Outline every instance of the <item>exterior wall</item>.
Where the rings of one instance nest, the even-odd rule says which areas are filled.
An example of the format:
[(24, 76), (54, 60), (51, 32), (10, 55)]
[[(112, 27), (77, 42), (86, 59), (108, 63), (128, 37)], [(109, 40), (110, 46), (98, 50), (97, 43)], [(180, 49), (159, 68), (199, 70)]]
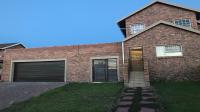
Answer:
[(119, 58), (119, 69), (120, 79), (123, 80), (122, 72), (121, 43), (112, 43), (108, 44), (101, 44), (73, 46), (53, 47), (41, 48), (21, 49), (9, 50), (5, 53), (4, 60), (2, 78), (5, 81), (9, 81), (11, 68), (11, 61), (22, 60), (38, 60), (47, 59), (45, 60), (52, 59), (66, 59), (67, 61), (67, 67), (66, 65), (67, 73), (67, 79), (65, 79), (69, 82), (90, 82), (91, 80), (90, 76), (91, 74), (91, 58), (104, 56), (118, 56)]
[[(200, 64), (200, 45), (199, 47), (200, 39), (200, 35), (198, 34), (183, 30), (169, 26), (162, 24), (158, 25), (153, 28), (126, 41), (125, 42), (125, 60), (124, 75), (126, 82), (128, 78), (128, 67), (129, 53), (129, 49), (133, 47), (139, 47), (137, 46), (143, 47), (143, 54), (144, 60), (148, 60), (148, 69), (151, 81), (154, 80), (196, 80), (200, 78), (198, 75), (196, 75), (195, 71)], [(156, 55), (156, 46), (159, 45), (181, 45), (183, 49), (183, 56), (179, 57), (173, 57), (157, 58)]]
[(175, 7), (159, 3), (157, 3), (141, 11), (130, 17), (125, 20), (126, 22), (126, 26), (127, 28), (128, 26), (129, 30), (126, 31), (127, 36), (130, 36), (131, 34), (130, 29), (129, 26), (135, 23), (143, 23), (147, 27), (151, 25), (156, 22), (160, 21), (161, 20), (169, 22), (174, 22), (174, 20), (184, 18), (191, 19), (192, 23), (192, 27), (195, 29), (198, 29), (197, 24), (196, 13), (191, 11)]
[[(7, 49), (5, 49), (6, 50), (0, 50), (0, 65), (2, 63), (4, 56), (4, 54)], [(14, 46), (9, 48), (8, 49), (20, 49), (25, 47), (21, 45), (16, 45), (18, 46)], [(1, 81), (2, 69), (2, 68), (0, 68), (0, 79)]]
[(3, 60), (3, 52), (4, 54), (3, 50), (0, 50), (0, 60)]
[[(25, 47), (21, 45), (16, 45), (18, 46), (14, 46), (7, 49), (20, 49)], [(4, 50), (0, 50), (0, 60), (3, 60), (3, 58), (5, 50), (8, 50), (6, 49)]]

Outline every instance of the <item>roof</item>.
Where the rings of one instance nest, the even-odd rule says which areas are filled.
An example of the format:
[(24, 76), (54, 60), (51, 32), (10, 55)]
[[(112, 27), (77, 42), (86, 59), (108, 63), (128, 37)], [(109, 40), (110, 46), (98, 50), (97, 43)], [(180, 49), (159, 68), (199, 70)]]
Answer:
[(126, 19), (143, 10), (157, 3), (159, 3), (171, 6), (181, 8), (187, 10), (193, 11), (198, 13), (200, 16), (200, 10), (197, 10), (189, 8), (184, 7), (184, 6), (172, 4), (162, 1), (158, 0), (155, 1), (149, 4), (138, 10), (133, 13), (129, 14), (128, 16), (124, 17), (118, 21), (118, 25), (121, 29), (121, 30), (125, 36), (126, 31), (125, 33), (125, 27), (124, 29), (125, 25), (125, 19)]
[(7, 49), (11, 47), (13, 47), (19, 45), (23, 46), (25, 49), (25, 46), (19, 43), (6, 43), (4, 44), (0, 44), (0, 49)]
[(144, 32), (149, 30), (161, 24), (167, 25), (170, 26), (184, 30), (191, 32), (196, 33), (200, 35), (200, 31), (192, 28), (178, 25), (168, 22), (164, 21), (160, 20), (162, 21), (159, 21), (155, 23), (148, 27), (147, 27), (142, 31), (136, 34), (130, 36), (124, 39), (124, 41), (126, 41), (137, 36), (138, 35), (144, 33)]

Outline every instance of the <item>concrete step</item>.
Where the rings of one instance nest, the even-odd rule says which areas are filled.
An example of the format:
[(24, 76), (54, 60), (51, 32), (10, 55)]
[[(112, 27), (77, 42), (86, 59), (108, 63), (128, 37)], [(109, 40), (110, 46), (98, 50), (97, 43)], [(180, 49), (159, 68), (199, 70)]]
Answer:
[(130, 83), (129, 82), (128, 87), (134, 88), (137, 87), (146, 87), (145, 83)]

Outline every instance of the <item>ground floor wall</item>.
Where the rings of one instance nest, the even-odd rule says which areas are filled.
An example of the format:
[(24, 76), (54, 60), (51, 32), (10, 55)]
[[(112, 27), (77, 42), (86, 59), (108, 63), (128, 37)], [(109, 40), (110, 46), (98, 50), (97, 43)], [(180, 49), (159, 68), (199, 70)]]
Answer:
[(117, 58), (118, 74), (119, 81), (123, 81), (123, 73), (122, 69), (123, 67), (122, 62), (121, 43), (109, 43), (107, 44), (101, 44), (87, 45), (71, 46), (55, 47), (39, 48), (21, 49), (17, 49), (7, 50), (5, 54), (4, 55), (4, 59), (2, 76), (2, 80), (5, 81), (13, 81), (13, 63), (16, 62), (24, 62), (37, 61), (65, 60), (66, 62), (66, 67), (65, 65), (66, 73), (66, 77), (65, 81), (70, 82), (91, 82), (92, 80), (91, 76), (92, 74), (92, 69), (91, 67), (92, 59)]
[[(145, 62), (148, 63), (148, 68), (147, 66), (150, 78), (151, 81), (156, 80), (198, 80), (200, 79), (200, 75), (196, 72), (197, 69), (200, 64), (200, 35), (195, 33), (189, 32), (188, 31), (169, 26), (162, 24), (161, 24), (147, 31), (128, 40), (124, 42), (125, 48), (125, 64), (124, 73), (125, 81), (129, 80), (128, 79), (129, 56), (129, 50), (135, 47), (142, 47), (143, 51), (143, 57)], [(183, 55), (174, 57), (174, 56), (161, 57), (157, 57), (156, 54), (156, 46), (166, 46), (168, 45), (178, 45), (182, 46), (182, 51)]]
[[(46, 60), (65, 60), (66, 64), (65, 68), (66, 70), (66, 74), (65, 81), (70, 82), (92, 82), (92, 59), (100, 59), (117, 58), (117, 71), (119, 81), (123, 81), (128, 82), (129, 78), (129, 50), (135, 47), (140, 47), (143, 49), (144, 69), (144, 76), (147, 81), (152, 80), (150, 81), (157, 80), (200, 80), (200, 75), (196, 72), (197, 68), (200, 64), (200, 45), (199, 47), (200, 39), (200, 35), (195, 33), (173, 27), (167, 25), (161, 24), (138, 35), (133, 38), (127, 40), (122, 43), (97, 44), (91, 45), (70, 46), (56, 47), (38, 48), (24, 49), (15, 49), (7, 50), (4, 55), (3, 62), (2, 81), (13, 81), (13, 63), (16, 62)], [(167, 45), (180, 45), (182, 48), (182, 56), (178, 56), (156, 57), (156, 46), (164, 46)], [(123, 50), (122, 46), (124, 43), (124, 50)], [(125, 52), (123, 56), (123, 51)]]

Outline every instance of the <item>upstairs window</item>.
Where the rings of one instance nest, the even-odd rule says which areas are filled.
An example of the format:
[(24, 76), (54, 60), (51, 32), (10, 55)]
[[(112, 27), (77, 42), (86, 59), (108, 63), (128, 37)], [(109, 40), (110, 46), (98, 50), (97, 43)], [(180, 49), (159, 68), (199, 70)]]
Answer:
[(176, 56), (182, 56), (183, 55), (182, 52), (182, 47), (179, 45), (168, 45), (166, 46), (156, 46), (156, 53), (157, 57), (161, 57)]
[(139, 23), (131, 25), (131, 34), (135, 34), (143, 30), (144, 30), (145, 26), (144, 24)]
[(189, 19), (177, 19), (176, 21), (175, 19), (175, 24), (187, 27), (191, 27), (191, 20)]

